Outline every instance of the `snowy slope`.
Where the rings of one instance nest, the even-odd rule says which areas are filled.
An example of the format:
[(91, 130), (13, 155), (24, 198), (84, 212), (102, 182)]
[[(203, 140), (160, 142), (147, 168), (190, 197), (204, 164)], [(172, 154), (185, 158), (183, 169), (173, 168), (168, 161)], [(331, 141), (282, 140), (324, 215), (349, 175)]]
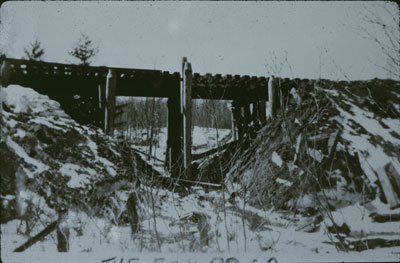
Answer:
[[(310, 218), (309, 224), (301, 228), (303, 232), (324, 233), (324, 237), (330, 239), (329, 243), (336, 242), (340, 249), (355, 250), (360, 249), (358, 242), (368, 242), (370, 249), (377, 243), (392, 244), (394, 250), (399, 252), (400, 240), (400, 224), (398, 219), (392, 222), (388, 218), (385, 223), (374, 222), (374, 214), (399, 215), (400, 206), (392, 207), (385, 199), (388, 189), (378, 180), (377, 173), (384, 166), (390, 163), (395, 171), (400, 174), (400, 87), (399, 82), (374, 80), (368, 82), (348, 83), (321, 82), (314, 86), (309, 84), (301, 89), (292, 88), (287, 99), (288, 103), (275, 120), (267, 123), (246, 153), (240, 157), (232, 168), (226, 181), (229, 192), (246, 199), (249, 204), (259, 208), (286, 211), (290, 214), (299, 214)], [(396, 196), (396, 190), (394, 185), (393, 192)]]

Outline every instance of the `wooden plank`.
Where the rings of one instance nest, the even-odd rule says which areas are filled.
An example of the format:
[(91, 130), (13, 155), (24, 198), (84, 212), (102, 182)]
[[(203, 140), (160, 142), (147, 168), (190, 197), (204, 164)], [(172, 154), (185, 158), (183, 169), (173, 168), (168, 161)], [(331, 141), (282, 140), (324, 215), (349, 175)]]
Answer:
[(379, 180), (382, 187), (382, 190), (391, 209), (398, 207), (400, 205), (400, 201), (395, 192), (392, 186), (392, 184), (390, 178), (387, 173), (386, 169), (385, 168), (390, 164), (386, 164), (386, 165), (377, 169), (376, 172)]
[(10, 64), (8, 60), (4, 59), (2, 62), (1, 66), (0, 77), (1, 78), (0, 81), (1, 86), (5, 88), (6, 87), (10, 84), (10, 80), (12, 71)]
[(262, 100), (258, 101), (258, 117), (262, 125), (265, 124), (266, 120), (266, 102), (265, 100)]
[[(10, 64), (3, 56), (3, 60), (1, 65), (0, 74), (0, 115), (2, 114), (3, 106), (2, 108), (3, 100), (3, 94), (2, 89), (7, 87), (10, 83), (11, 73), (11, 69)], [(3, 139), (4, 135), (3, 137), (0, 131), (0, 141), (3, 141)], [(0, 124), (2, 124), (2, 118), (0, 118)]]
[(106, 98), (107, 104), (105, 108), (105, 130), (107, 134), (112, 136), (114, 132), (114, 126), (115, 108), (116, 86), (116, 73), (113, 69), (109, 69), (106, 79)]
[(240, 111), (240, 107), (238, 102), (236, 101), (232, 101), (231, 112), (232, 110), (232, 128), (233, 132), (234, 140), (240, 139), (240, 135), (238, 135), (242, 133), (242, 131), (238, 129), (241, 129), (240, 125), (239, 127)]
[(183, 80), (181, 88), (181, 99), (182, 103), (181, 108), (181, 112), (183, 116), (183, 154), (185, 174), (185, 178), (191, 178), (191, 159), (192, 161), (191, 152), (192, 143), (191, 126), (192, 122), (191, 118), (192, 112), (192, 70), (191, 65), (184, 57), (183, 62), (183, 66), (182, 64), (183, 70), (182, 74), (183, 76)]
[(244, 114), (242, 111), (242, 102), (240, 101), (233, 101), (233, 106), (234, 104), (233, 110), (234, 118), (236, 123), (238, 135), (238, 139), (241, 140), (243, 139), (245, 130), (244, 128), (245, 126), (244, 118)]
[(250, 107), (250, 103), (247, 103), (242, 106), (242, 107), (244, 114), (245, 131), (246, 133), (249, 132), (249, 128), (251, 121)]
[(268, 86), (268, 112), (269, 116), (266, 117), (269, 118), (275, 118), (277, 114), (278, 104), (278, 97), (277, 86), (276, 84), (273, 76), (272, 75), (269, 79)]
[(231, 142), (230, 142), (212, 149), (208, 150), (208, 151), (197, 154), (193, 154), (192, 158), (193, 160), (194, 161), (205, 158), (206, 157), (215, 153), (224, 151), (227, 148), (238, 143), (238, 141), (233, 141)]
[(399, 173), (393, 165), (392, 162), (389, 162), (384, 168), (388, 176), (392, 186), (393, 190), (397, 195), (398, 199), (400, 199), (400, 175)]
[(52, 223), (36, 235), (35, 236), (31, 238), (22, 245), (18, 247), (13, 251), (15, 252), (22, 252), (24, 251), (31, 246), (41, 240), (57, 228), (58, 222), (58, 220)]
[(104, 132), (106, 132), (105, 125), (105, 107), (106, 101), (105, 97), (106, 91), (106, 87), (105, 83), (100, 83), (102, 84), (98, 84), (98, 92), (99, 104), (98, 117), (99, 123), (101, 126)]
[(259, 112), (258, 107), (259, 109), (259, 104), (258, 100), (254, 100), (256, 101), (252, 101), (251, 104), (250, 103), (252, 109), (251, 114), (251, 118), (253, 122), (257, 122), (259, 117)]
[(237, 139), (237, 128), (235, 116), (234, 112), (233, 103), (231, 105), (231, 120), (232, 124), (231, 129), (232, 138), (235, 142)]
[(168, 114), (168, 130), (167, 139), (166, 162), (166, 167), (170, 172), (173, 177), (178, 177), (182, 166), (181, 162), (182, 148), (182, 125), (183, 120), (182, 116), (180, 112), (180, 87), (176, 87), (177, 92), (172, 93), (170, 97), (167, 102)]
[(400, 221), (400, 213), (386, 214), (373, 213), (369, 215), (372, 219), (372, 222), (376, 222), (380, 223), (391, 222)]
[(339, 135), (341, 134), (340, 130), (335, 132), (331, 134), (330, 134), (327, 145), (328, 149), (329, 158), (330, 162), (333, 158), (333, 156), (336, 151), (337, 144), (340, 137)]

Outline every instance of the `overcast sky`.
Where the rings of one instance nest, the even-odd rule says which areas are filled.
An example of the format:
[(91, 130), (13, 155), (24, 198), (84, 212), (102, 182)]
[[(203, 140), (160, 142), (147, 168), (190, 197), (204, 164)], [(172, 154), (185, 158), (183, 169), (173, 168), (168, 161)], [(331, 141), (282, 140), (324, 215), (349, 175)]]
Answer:
[[(194, 72), (268, 76), (268, 72), (277, 73), (274, 67), (284, 61), (287, 53), (287, 61), (279, 75), (286, 77), (344, 79), (344, 75), (351, 79), (387, 78), (388, 74), (372, 63), (384, 65), (387, 61), (380, 49), (370, 39), (364, 39), (357, 34), (360, 28), (366, 28), (384, 40), (381, 34), (361, 19), (369, 9), (376, 10), (373, 2), (211, 2), (76, 2), (7, 2), (1, 6), (0, 47), (9, 57), (20, 58), (24, 55), (22, 49), (37, 38), (41, 42), (46, 52), (43, 60), (48, 61), (77, 63), (67, 53), (82, 33), (88, 34), (98, 45), (100, 52), (92, 64), (134, 68), (146, 68), (180, 72), (182, 56), (186, 56), (191, 63)], [(393, 16), (388, 16), (386, 12), (376, 11), (383, 20), (392, 26), (398, 26), (398, 10), (393, 3), (383, 3)]]

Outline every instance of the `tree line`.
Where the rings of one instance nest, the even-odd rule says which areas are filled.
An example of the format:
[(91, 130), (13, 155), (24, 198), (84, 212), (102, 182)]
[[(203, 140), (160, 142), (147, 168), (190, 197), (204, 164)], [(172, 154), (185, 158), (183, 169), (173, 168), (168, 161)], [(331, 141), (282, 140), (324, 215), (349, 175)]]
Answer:
[[(121, 100), (117, 99), (117, 104), (124, 105), (122, 111), (125, 112), (118, 117), (116, 122), (121, 124), (122, 129), (144, 129), (151, 126), (162, 128), (167, 126), (168, 116), (167, 99), (161, 98), (132, 98)], [(192, 100), (192, 122), (193, 126), (230, 129), (231, 127), (231, 115), (230, 102), (226, 101), (210, 100)]]
[[(77, 41), (73, 46), (68, 52), (68, 54), (75, 58), (79, 60), (79, 65), (89, 65), (94, 57), (98, 54), (98, 49), (88, 35), (82, 33), (80, 37)], [(36, 40), (24, 48), (24, 52), (27, 59), (41, 61), (45, 54), (45, 51), (40, 41), (36, 39)]]

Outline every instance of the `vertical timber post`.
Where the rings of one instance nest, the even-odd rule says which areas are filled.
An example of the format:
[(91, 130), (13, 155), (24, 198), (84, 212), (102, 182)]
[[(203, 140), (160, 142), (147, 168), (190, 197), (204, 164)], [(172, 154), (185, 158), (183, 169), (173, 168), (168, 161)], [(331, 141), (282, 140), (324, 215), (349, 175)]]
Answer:
[(183, 70), (182, 75), (183, 79), (181, 87), (181, 112), (183, 116), (183, 150), (184, 170), (185, 178), (190, 179), (191, 177), (191, 150), (192, 142), (191, 131), (192, 97), (192, 70), (191, 65), (186, 58), (183, 58), (182, 63)]
[(57, 246), (58, 252), (68, 252), (69, 248), (69, 237), (70, 233), (69, 228), (67, 221), (68, 212), (65, 208), (61, 208), (59, 212), (59, 215), (57, 229)]
[(172, 90), (167, 102), (168, 114), (168, 132), (166, 158), (166, 167), (170, 172), (173, 177), (178, 177), (180, 170), (182, 166), (181, 159), (182, 161), (182, 117), (181, 112), (180, 85), (180, 80), (176, 81), (170, 83)]
[(256, 132), (261, 126), (260, 111), (259, 109), (261, 104), (260, 104), (258, 100), (254, 101), (252, 105), (253, 105), (252, 117), (253, 125), (252, 123), (253, 128), (253, 132)]
[(231, 111), (232, 127), (232, 137), (233, 141), (236, 141), (237, 139), (237, 120), (236, 107), (234, 101), (232, 101), (231, 106)]
[(234, 137), (234, 138), (239, 139), (240, 141), (242, 132), (241, 117), (241, 109), (240, 105), (238, 101), (234, 100), (233, 102), (232, 100), (232, 108), (233, 122), (235, 127), (234, 132), (235, 130)]
[(108, 73), (106, 79), (105, 96), (106, 102), (105, 109), (104, 126), (105, 133), (112, 136), (114, 131), (114, 125), (115, 105), (116, 85), (116, 81), (117, 77), (115, 71), (109, 68)]
[(266, 121), (266, 102), (265, 100), (261, 100), (259, 101), (258, 102), (258, 116), (262, 126), (263, 125), (264, 125)]
[(102, 83), (98, 84), (98, 91), (99, 103), (98, 108), (99, 106), (98, 114), (99, 126), (104, 130), (102, 131), (106, 132), (105, 127), (105, 117), (106, 99), (106, 85), (105, 83)]
[(244, 120), (244, 127), (245, 145), (247, 145), (248, 146), (251, 139), (251, 129), (252, 131), (251, 122), (251, 117), (250, 104), (248, 100), (246, 99), (244, 104), (242, 107), (243, 114)]
[[(6, 88), (9, 84), (11, 76), (12, 71), (10, 65), (5, 56), (2, 56), (2, 62), (0, 72), (0, 124), (2, 124), (2, 118), (1, 116), (3, 109), (2, 105), (3, 101), (3, 88)], [(0, 142), (4, 140), (0, 129)]]
[(244, 118), (245, 126), (245, 133), (247, 134), (249, 131), (251, 120), (250, 103), (246, 100), (245, 104), (242, 106)]
[(237, 100), (233, 101), (233, 109), (232, 109), (235, 122), (237, 128), (238, 140), (242, 140), (243, 139), (244, 131), (244, 119), (242, 113), (242, 103), (240, 100)]
[(274, 79), (274, 75), (269, 78), (268, 87), (268, 110), (269, 114), (268, 118), (275, 118), (277, 114), (277, 110), (279, 101), (278, 95), (277, 86)]
[(251, 119), (253, 122), (253, 124), (257, 122), (259, 117), (258, 114), (259, 113), (258, 108), (258, 101), (256, 100), (254, 101), (250, 104), (252, 109), (251, 112)]

